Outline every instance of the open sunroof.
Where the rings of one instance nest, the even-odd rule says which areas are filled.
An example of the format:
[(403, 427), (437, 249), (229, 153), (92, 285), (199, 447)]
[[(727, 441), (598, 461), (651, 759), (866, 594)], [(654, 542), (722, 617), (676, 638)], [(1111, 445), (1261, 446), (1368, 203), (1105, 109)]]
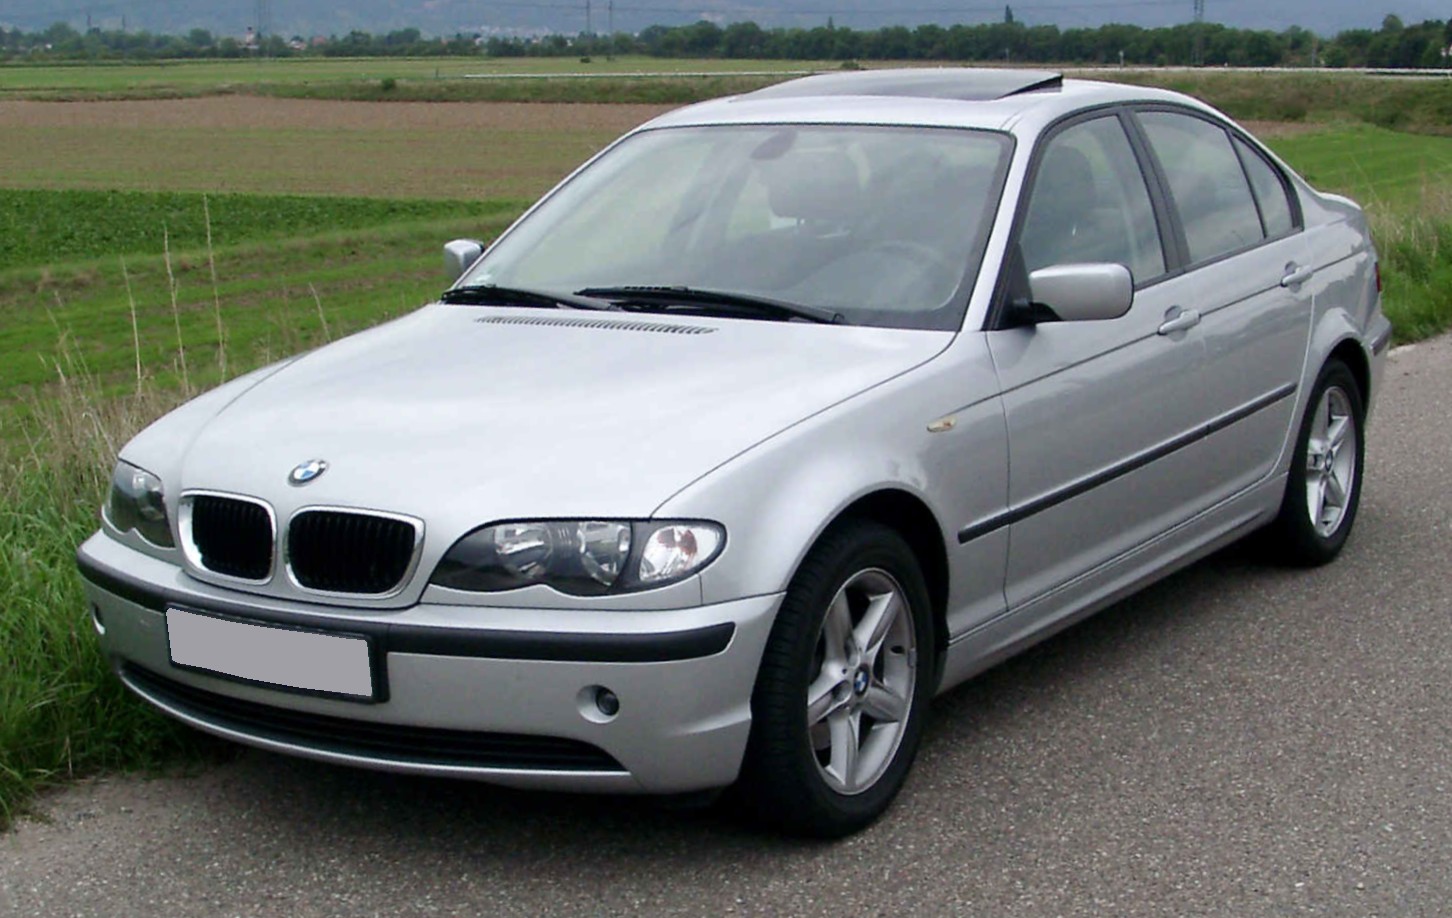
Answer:
[(989, 101), (1031, 91), (1059, 89), (1062, 84), (1062, 74), (1050, 71), (972, 68), (922, 68), (820, 74), (778, 84), (750, 93), (750, 98), (796, 98), (826, 96), (879, 96), (947, 99), (967, 101)]

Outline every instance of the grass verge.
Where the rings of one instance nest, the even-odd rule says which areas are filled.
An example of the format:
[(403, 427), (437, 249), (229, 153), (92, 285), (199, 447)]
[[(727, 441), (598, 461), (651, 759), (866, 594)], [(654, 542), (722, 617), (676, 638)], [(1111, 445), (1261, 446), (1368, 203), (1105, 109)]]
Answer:
[(154, 389), (132, 399), (107, 399), (89, 388), (84, 376), (70, 377), (35, 417), (38, 422), (22, 443), (10, 443), (0, 482), (0, 672), (7, 674), (0, 681), (0, 830), (41, 785), (105, 769), (145, 769), (186, 762), (205, 754), (196, 736), (137, 705), (110, 673), (93, 635), (74, 565), (75, 546), (93, 531), (116, 440), (138, 430), (147, 420), (173, 403), (175, 397)]
[(1086, 76), (1164, 88), (1196, 96), (1238, 119), (1301, 122), (1357, 122), (1392, 130), (1443, 135), (1452, 134), (1452, 79), (1400, 79), (1321, 71), (1301, 73), (1271, 72), (1223, 72), (1208, 68), (1201, 70), (1155, 71), (1096, 70)]

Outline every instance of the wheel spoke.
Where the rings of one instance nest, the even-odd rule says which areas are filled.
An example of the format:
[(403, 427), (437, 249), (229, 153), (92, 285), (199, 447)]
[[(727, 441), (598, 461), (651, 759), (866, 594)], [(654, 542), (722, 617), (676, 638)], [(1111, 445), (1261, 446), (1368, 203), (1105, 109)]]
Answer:
[(1317, 474), (1314, 478), (1308, 475), (1306, 486), (1307, 492), (1307, 510), (1312, 523), (1317, 526), (1321, 525), (1325, 496), (1325, 475)]
[(1348, 495), (1347, 490), (1334, 469), (1325, 476), (1327, 495), (1326, 501), (1329, 506), (1337, 509), (1345, 507)]
[(1337, 416), (1333, 414), (1331, 418), (1326, 436), (1326, 441), (1331, 451), (1335, 451), (1344, 443), (1351, 428), (1350, 418), (1346, 416)]
[(908, 707), (907, 700), (887, 685), (875, 681), (865, 695), (863, 701), (862, 710), (878, 722), (889, 723), (901, 722), (905, 718)]
[(840, 668), (828, 662), (821, 673), (808, 688), (807, 727), (815, 726), (841, 708), (850, 698), (850, 692), (838, 691), (844, 684), (844, 679), (840, 672)]
[(886, 635), (896, 620), (900, 609), (900, 599), (896, 591), (870, 596), (868, 606), (861, 620), (854, 629), (854, 636), (866, 659), (870, 661), (874, 659)]
[(852, 620), (846, 590), (842, 590), (837, 595), (827, 612), (823, 633), (827, 660), (840, 662), (845, 660), (849, 641), (852, 635)]
[(851, 793), (856, 787), (856, 771), (859, 754), (859, 740), (860, 714), (845, 710), (841, 710), (829, 720), (831, 744), (829, 771), (842, 785), (844, 790)]
[(1310, 441), (1314, 444), (1324, 444), (1326, 441), (1331, 411), (1329, 394), (1323, 396), (1315, 412), (1310, 435)]

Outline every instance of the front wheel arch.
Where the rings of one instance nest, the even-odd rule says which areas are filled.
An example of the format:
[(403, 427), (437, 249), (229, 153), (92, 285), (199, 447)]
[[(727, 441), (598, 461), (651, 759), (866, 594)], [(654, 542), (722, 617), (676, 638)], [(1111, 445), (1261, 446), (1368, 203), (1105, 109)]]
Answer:
[[(776, 616), (751, 695), (752, 725), (742, 769), (732, 795), (755, 820), (787, 833), (822, 838), (838, 838), (864, 828), (886, 811), (903, 785), (920, 741), (927, 708), (935, 691), (937, 651), (927, 587), (910, 544), (895, 530), (872, 520), (848, 517), (835, 521), (816, 541), (795, 574)], [(856, 787), (834, 787), (830, 771), (838, 765), (838, 726), (846, 730), (853, 756), (872, 747), (884, 753), (874, 759), (864, 754), (866, 779)], [(891, 640), (866, 638), (874, 621), (906, 623), (907, 633)], [(885, 606), (877, 605), (885, 596), (858, 596), (853, 604), (847, 592), (866, 578), (869, 593), (897, 592)], [(895, 707), (880, 707), (875, 700), (879, 686), (894, 690)], [(872, 612), (882, 608), (896, 608), (893, 615)], [(831, 722), (847, 717), (850, 727)]]
[(935, 689), (940, 679), (948, 645), (947, 612), (950, 589), (950, 578), (946, 544), (938, 519), (925, 503), (909, 492), (893, 489), (883, 489), (864, 495), (845, 508), (824, 528), (823, 533), (848, 520), (863, 520), (877, 523), (893, 530), (908, 543), (916, 556), (927, 586), (931, 607), (936, 653), (933, 681)]

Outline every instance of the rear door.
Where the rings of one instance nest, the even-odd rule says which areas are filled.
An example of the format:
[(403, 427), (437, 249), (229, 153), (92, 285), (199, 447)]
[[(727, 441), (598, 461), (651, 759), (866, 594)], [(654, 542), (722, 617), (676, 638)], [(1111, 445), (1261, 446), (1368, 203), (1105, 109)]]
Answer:
[(1188, 285), (1183, 306), (1199, 315), (1198, 335), (1206, 350), (1205, 370), (1198, 375), (1197, 397), (1205, 402), (1209, 431), (1203, 449), (1203, 483), (1211, 499), (1227, 498), (1269, 475), (1277, 462), (1294, 417), (1296, 387), (1302, 376), (1312, 312), (1310, 260), (1298, 201), (1283, 173), (1251, 143), (1219, 122), (1183, 109), (1140, 110), (1135, 115), (1178, 218), (1175, 243), (1182, 251)]

